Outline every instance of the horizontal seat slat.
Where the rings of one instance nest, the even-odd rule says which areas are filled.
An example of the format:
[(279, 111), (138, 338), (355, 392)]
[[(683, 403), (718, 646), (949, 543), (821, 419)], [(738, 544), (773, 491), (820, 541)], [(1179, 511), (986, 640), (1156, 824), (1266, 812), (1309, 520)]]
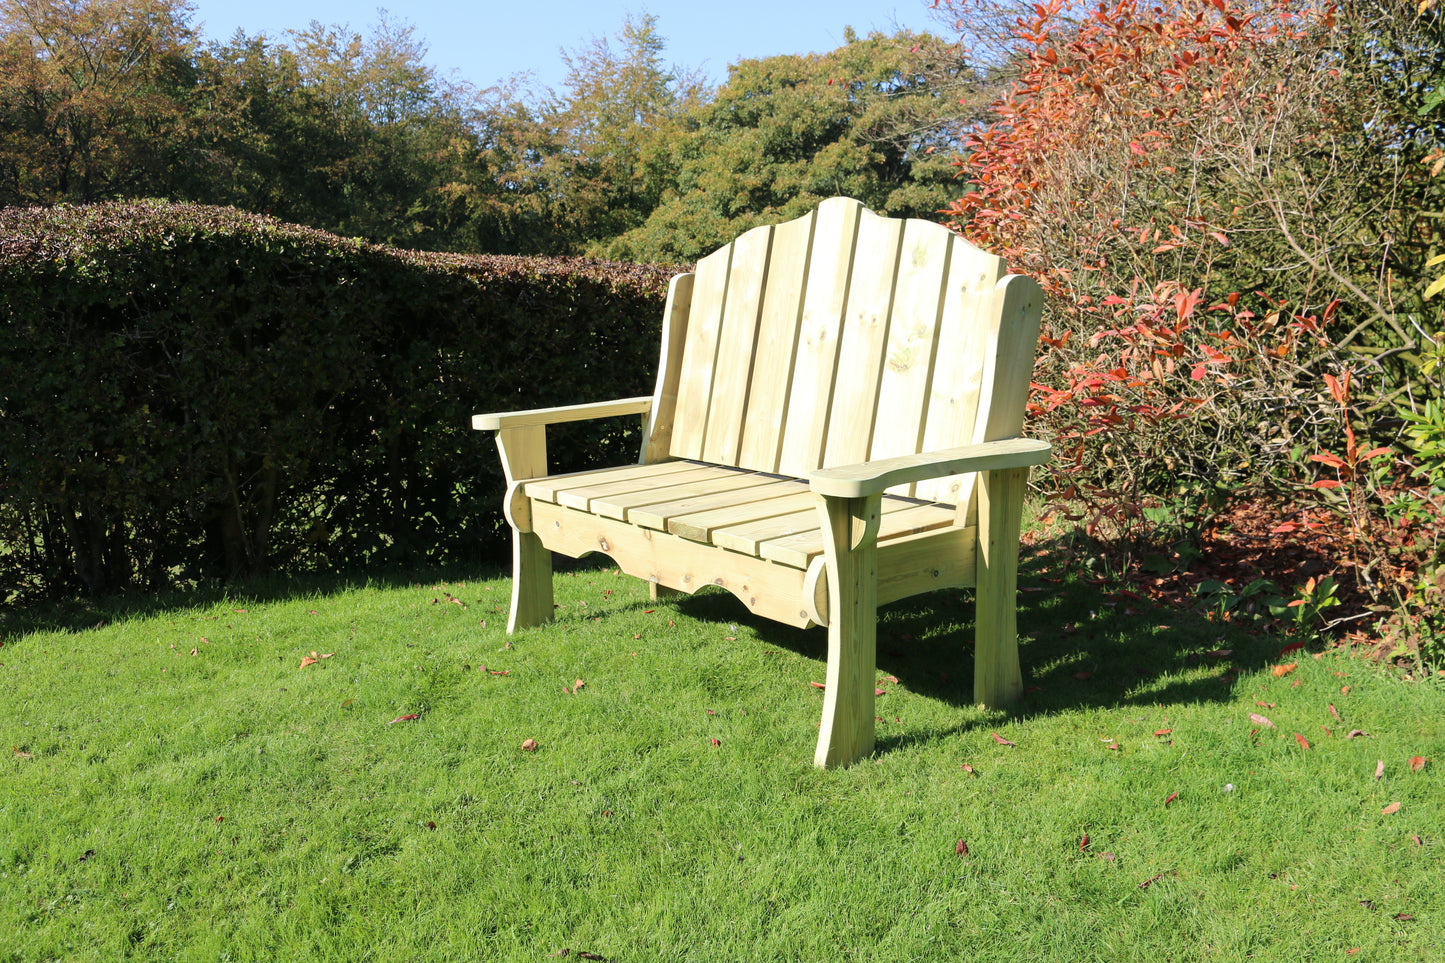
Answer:
[(594, 498), (589, 509), (592, 513), (620, 520), (632, 521), (633, 512), (653, 505), (703, 497), (716, 493), (755, 488), (772, 480), (768, 476), (734, 469), (719, 469), (720, 474), (676, 484), (670, 484)]
[(671, 473), (661, 476), (640, 475), (620, 480), (597, 483), (582, 483), (558, 489), (553, 500), (557, 504), (583, 511), (595, 511), (592, 506), (596, 500), (606, 497), (613, 497), (634, 492), (651, 492), (665, 486), (676, 485), (715, 477), (715, 469), (695, 466), (689, 470)]
[[(951, 506), (924, 504), (897, 498), (884, 498), (878, 540), (881, 548), (888, 539), (944, 528), (954, 524), (956, 513)], [(806, 568), (814, 557), (823, 553), (823, 534), (816, 524), (812, 529), (761, 543), (757, 553), (760, 557), (796, 568)]]
[(722, 545), (714, 539), (718, 531), (774, 519), (785, 515), (808, 512), (816, 525), (815, 496), (799, 483), (790, 493), (784, 493), (738, 505), (669, 518), (667, 529), (671, 533), (696, 541)]
[(747, 513), (752, 505), (772, 500), (787, 495), (807, 491), (806, 483), (793, 479), (782, 479), (762, 474), (753, 476), (757, 484), (721, 490), (714, 489), (698, 495), (633, 508), (626, 517), (629, 522), (653, 529), (682, 534), (672, 527), (675, 520), (718, 511), (740, 511)]
[(597, 469), (581, 472), (553, 475), (526, 482), (523, 488), (524, 493), (528, 498), (555, 503), (556, 491), (572, 486), (622, 480), (640, 477), (656, 478), (699, 467), (698, 463), (682, 460), (674, 460), (652, 464), (634, 464), (604, 469)]

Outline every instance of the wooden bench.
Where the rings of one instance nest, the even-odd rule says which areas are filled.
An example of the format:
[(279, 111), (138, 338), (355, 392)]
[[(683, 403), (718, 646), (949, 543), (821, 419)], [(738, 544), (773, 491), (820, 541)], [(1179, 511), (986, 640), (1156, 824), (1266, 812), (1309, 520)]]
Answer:
[[(1042, 295), (1037, 284), (935, 223), (879, 217), (851, 199), (833, 198), (797, 221), (752, 229), (671, 281), (665, 312), (659, 372), (653, 396), (474, 417), (474, 428), (496, 432), (506, 479), (505, 514), (514, 532), (514, 579), (508, 632), (547, 622), (553, 615), (551, 554), (606, 553), (625, 571), (660, 589), (691, 593), (705, 585), (723, 586), (759, 615), (795, 626), (828, 628), (828, 667), (816, 765), (848, 764), (873, 750), (876, 606), (936, 588), (976, 585), (975, 701), (994, 707), (1021, 693), (1015, 614), (1018, 543), (1027, 467), (1048, 460), (1049, 445), (1019, 437), (1035, 351)], [(629, 414), (643, 415), (645, 427), (638, 464), (548, 478), (545, 435), (547, 424)]]

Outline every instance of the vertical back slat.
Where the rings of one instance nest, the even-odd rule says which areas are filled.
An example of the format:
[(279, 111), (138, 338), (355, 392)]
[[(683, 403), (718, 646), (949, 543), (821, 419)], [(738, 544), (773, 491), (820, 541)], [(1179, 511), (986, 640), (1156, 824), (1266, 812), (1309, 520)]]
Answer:
[(781, 459), (784, 427), (789, 416), (788, 405), (801, 324), (801, 314), (817, 214), (811, 211), (807, 216), (779, 225), (774, 232), (768, 273), (756, 343), (756, 352), (746, 411), (742, 447), (737, 466), (765, 472), (777, 472)]
[[(902, 249), (877, 404), (877, 423), (869, 455), (870, 460), (922, 452), (925, 416), (938, 341), (953, 237), (927, 221), (912, 220), (905, 222)], [(892, 494), (913, 495), (913, 484), (893, 489)]]
[(843, 338), (834, 375), (823, 468), (866, 461), (871, 445), (903, 229), (903, 221), (882, 217), (865, 210), (861, 216), (851, 280), (849, 284)]
[(644, 433), (640, 462), (646, 465), (666, 460), (671, 446), (688, 319), (691, 308), (695, 274), (676, 275), (670, 282), (664, 314), (659, 367), (652, 407)]
[(728, 276), (734, 245), (730, 244), (699, 260), (696, 267), (691, 308), (684, 347), (670, 450), (673, 457), (699, 459), (702, 455), (717, 358), (718, 341), (727, 291)]
[[(939, 342), (921, 450), (932, 451), (969, 444), (973, 440), (986, 352), (995, 336), (988, 330), (993, 327), (994, 286), (1004, 273), (1004, 261), (956, 238), (952, 246)], [(972, 476), (952, 476), (917, 483), (916, 497), (952, 504), (967, 501), (972, 491), (961, 488)]]
[(734, 241), (724, 306), (702, 456), (704, 461), (736, 467), (740, 453), (744, 415), (750, 390), (764, 286), (768, 277), (773, 228), (766, 226), (752, 229)]
[(790, 388), (778, 472), (801, 477), (822, 466), (833, 380), (838, 355), (862, 205), (850, 199), (836, 198), (824, 202), (818, 209), (804, 297), (792, 383)]

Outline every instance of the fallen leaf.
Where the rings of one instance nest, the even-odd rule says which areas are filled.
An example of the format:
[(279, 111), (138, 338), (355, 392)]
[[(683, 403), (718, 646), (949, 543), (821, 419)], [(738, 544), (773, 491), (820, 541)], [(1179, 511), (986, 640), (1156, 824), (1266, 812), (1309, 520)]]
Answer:
[(1164, 806), (1167, 807), (1175, 801), (1176, 801), (1179, 796), (1179, 792), (1176, 791), (1170, 794), (1164, 801)]
[(1154, 735), (1157, 737), (1167, 735), (1172, 733), (1172, 728), (1162, 728), (1154, 731)]
[(1082, 837), (1079, 843), (1079, 847), (1080, 851), (1086, 851), (1090, 843), (1090, 837), (1086, 832)]
[(1165, 872), (1161, 872), (1141, 883), (1138, 888), (1142, 889), (1146, 889), (1154, 883), (1163, 878), (1166, 874)]
[(720, 746), (720, 741), (716, 738), (712, 738), (710, 741), (712, 746), (716, 747)]
[(1402, 912), (1394, 915), (1392, 918), (1398, 921), (1410, 921), (1416, 919), (1413, 915)]
[(430, 830), (434, 830), (438, 827), (434, 821), (429, 820), (424, 823), (425, 827)]
[(1297, 667), (1299, 663), (1288, 663), (1276, 666), (1272, 669), (1274, 677), (1282, 677), (1294, 671)]
[(1389, 804), (1381, 810), (1381, 815), (1391, 815), (1400, 810), (1402, 804), (1397, 801)]
[(311, 655), (303, 657), (297, 669), (303, 669), (308, 666), (321, 661), (314, 651)]
[(189, 654), (192, 656), (197, 656), (198, 652), (198, 647), (193, 647)]
[(398, 717), (390, 721), (387, 725), (392, 725), (398, 722), (407, 721), (414, 721), (419, 718), (419, 714), (407, 714)]
[(522, 743), (520, 748), (524, 751), (529, 752), (535, 752), (540, 747), (538, 742), (534, 739), (528, 738)]
[(887, 694), (887, 690), (880, 688), (875, 688), (875, 697), (879, 696), (883, 696)]
[(1331, 702), (1328, 706), (1328, 709), (1332, 716), (1338, 720), (1342, 722), (1342, 718), (1334, 705)]
[(967, 763), (963, 763), (961, 766), (961, 770), (971, 775), (977, 774), (973, 766)]
[(17, 758), (22, 759), (29, 759), (33, 758), (33, 754), (29, 752), (23, 751), (17, 746), (12, 746), (13, 755)]
[(584, 681), (579, 678), (574, 681), (574, 684), (572, 689), (573, 693), (578, 691), (585, 686)]
[(1368, 733), (1362, 730), (1355, 729), (1349, 732), (1345, 738), (1350, 739), (1361, 736), (1365, 737), (1369, 737)]
[(1100, 854), (1100, 858), (1108, 862), (1112, 862), (1116, 860), (1116, 855), (1110, 850)]
[(1081, 670), (1081, 671), (1074, 673), (1072, 677), (1077, 680), (1083, 681), (1092, 678), (1092, 673), (1086, 670)]
[(1274, 724), (1265, 716), (1255, 713), (1249, 713), (1249, 717), (1251, 721), (1265, 728), (1275, 728)]
[(969, 849), (964, 839), (960, 838), (956, 844), (955, 853), (960, 857), (965, 857), (969, 855)]
[(814, 682), (810, 682), (810, 685), (818, 689), (822, 690), (826, 688), (825, 683)]
[(1277, 658), (1281, 658), (1290, 652), (1301, 650), (1304, 646), (1304, 642), (1296, 641), (1282, 647), (1279, 651)]
[(1409, 768), (1413, 771), (1418, 771), (1425, 767), (1428, 760), (1419, 756), (1414, 756), (1409, 759)]
[(78, 861), (83, 862), (88, 860), (96, 855), (95, 850), (93, 849), (89, 849), (81, 856), (80, 856)]
[(993, 739), (997, 744), (1005, 746), (1016, 746), (1016, 743), (1013, 742), (1006, 739), (995, 732), (991, 733)]
[(894, 675), (889, 674), (884, 677), (883, 681), (894, 684), (899, 684), (900, 680)]
[(1412, 834), (1411, 838), (1418, 849), (1423, 846), (1423, 842), (1420, 836)]
[(1258, 701), (1254, 704), (1259, 707), (1270, 708), (1275, 708), (1277, 705), (1277, 703), (1271, 702), (1266, 702)]
[(1311, 748), (1310, 744), (1306, 738), (1299, 733), (1295, 733), (1295, 739), (1302, 749), (1307, 750)]
[(1341, 687), (1341, 695), (1347, 695), (1349, 692), (1351, 687), (1348, 685), (1346, 685)]
[(1385, 765), (1383, 760), (1378, 760), (1374, 777), (1376, 781), (1380, 780), (1384, 773)]
[(217, 815), (215, 818), (215, 822), (218, 824), (223, 823), (225, 818), (224, 815)]

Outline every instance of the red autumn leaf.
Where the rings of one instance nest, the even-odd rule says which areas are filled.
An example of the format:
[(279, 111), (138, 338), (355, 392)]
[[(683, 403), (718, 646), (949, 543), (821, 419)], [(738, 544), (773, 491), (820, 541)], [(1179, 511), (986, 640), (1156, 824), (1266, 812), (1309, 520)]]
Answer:
[(1418, 849), (1423, 846), (1423, 842), (1420, 836), (1412, 834), (1411, 838)]
[(649, 609), (644, 611), (643, 615), (644, 614), (651, 614), (655, 613), (656, 609)]
[(1278, 665), (1273, 668), (1273, 675), (1276, 677), (1282, 677), (1294, 671), (1297, 667), (1298, 663), (1287, 663), (1289, 664)]
[(399, 722), (408, 721), (414, 721), (419, 718), (419, 714), (405, 714), (407, 715), (402, 715), (394, 719), (387, 723), (389, 726)]
[(884, 677), (883, 681), (894, 684), (899, 684), (900, 680), (894, 675), (889, 674)]
[(825, 683), (814, 682), (810, 682), (810, 685), (821, 690), (826, 688)]
[(1311, 748), (1310, 744), (1304, 736), (1298, 733), (1295, 733), (1295, 739), (1302, 749), (1307, 750)]
[(1342, 718), (1334, 705), (1331, 702), (1328, 706), (1328, 709), (1332, 716), (1338, 720), (1342, 722)]
[(961, 766), (961, 770), (971, 775), (975, 774), (975, 769), (971, 765), (967, 763), (963, 763)]
[(1079, 843), (1079, 847), (1080, 851), (1086, 851), (1090, 843), (1090, 837), (1086, 832), (1082, 837)]
[(1419, 756), (1414, 756), (1409, 759), (1409, 768), (1413, 771), (1419, 771), (1424, 767), (1428, 760)]
[(1172, 733), (1172, 728), (1162, 728), (1154, 731), (1155, 737), (1167, 735)]
[(1013, 742), (1006, 739), (995, 732), (991, 733), (993, 739), (997, 744), (1005, 746), (1016, 746), (1016, 743)]
[(12, 752), (15, 757), (21, 759), (29, 759), (33, 758), (33, 753), (21, 750), (18, 746), (12, 746)]
[(880, 688), (875, 688), (875, 697), (882, 696), (887, 694), (887, 690)]
[(710, 742), (712, 746), (716, 747), (720, 746), (720, 741), (716, 738), (711, 738)]
[(956, 844), (955, 853), (960, 857), (965, 857), (969, 855), (969, 849), (964, 839), (960, 838)]
[(1381, 815), (1388, 815), (1393, 814), (1400, 809), (1402, 804), (1397, 801), (1389, 804), (1381, 810)]
[(1179, 792), (1176, 791), (1170, 794), (1164, 801), (1164, 806), (1167, 807), (1175, 801), (1176, 801), (1179, 796)]
[(1257, 706), (1267, 708), (1273, 708), (1277, 706), (1278, 703), (1257, 701), (1255, 704)]
[(520, 748), (524, 751), (529, 752), (535, 752), (541, 745), (534, 739), (528, 738), (522, 743)]
[(1081, 681), (1090, 679), (1092, 677), (1092, 673), (1087, 670), (1081, 670), (1081, 671), (1074, 673), (1072, 677)]
[(1286, 645), (1280, 649), (1277, 658), (1281, 658), (1290, 652), (1300, 650), (1304, 647), (1304, 643), (1300, 641), (1297, 641)]

